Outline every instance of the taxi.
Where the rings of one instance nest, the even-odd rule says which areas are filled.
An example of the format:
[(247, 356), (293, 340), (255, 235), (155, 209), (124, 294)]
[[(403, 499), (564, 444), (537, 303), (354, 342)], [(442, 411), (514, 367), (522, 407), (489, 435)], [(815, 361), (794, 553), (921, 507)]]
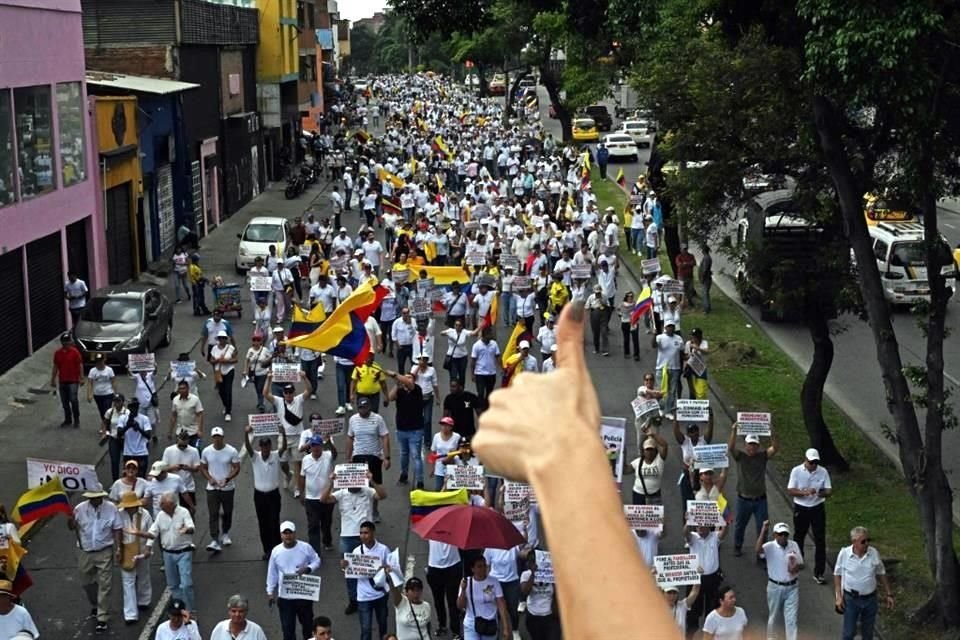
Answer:
[(599, 133), (594, 120), (589, 118), (577, 118), (572, 121), (571, 130), (573, 140), (579, 142), (594, 142), (599, 140)]

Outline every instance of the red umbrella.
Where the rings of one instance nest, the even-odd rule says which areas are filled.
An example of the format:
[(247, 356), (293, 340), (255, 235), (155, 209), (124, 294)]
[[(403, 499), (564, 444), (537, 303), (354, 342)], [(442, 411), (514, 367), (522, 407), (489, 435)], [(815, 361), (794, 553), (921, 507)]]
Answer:
[(425, 517), (413, 526), (413, 530), (424, 539), (443, 542), (462, 549), (473, 549), (486, 548), (509, 549), (526, 542), (519, 530), (500, 513), (493, 509), (469, 505), (453, 505), (440, 508)]

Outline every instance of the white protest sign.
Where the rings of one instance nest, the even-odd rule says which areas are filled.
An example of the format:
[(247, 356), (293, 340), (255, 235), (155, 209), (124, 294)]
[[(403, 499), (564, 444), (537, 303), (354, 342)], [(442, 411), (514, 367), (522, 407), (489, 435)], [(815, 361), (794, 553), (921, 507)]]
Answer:
[(535, 555), (536, 569), (534, 573), (534, 580), (538, 583), (547, 583), (551, 584), (555, 582), (551, 553), (547, 551), (536, 550)]
[(674, 279), (666, 279), (662, 281), (662, 288), (664, 293), (671, 294), (684, 294), (683, 285), (681, 281)]
[(767, 436), (771, 436), (771, 414), (760, 412), (737, 412), (737, 427), (738, 435), (744, 436), (748, 435)]
[(156, 369), (155, 353), (146, 353), (142, 354), (128, 354), (128, 370), (130, 373), (149, 372), (157, 370)]
[(55, 476), (59, 476), (65, 491), (87, 491), (100, 485), (94, 465), (42, 459), (26, 458), (27, 470), (27, 486), (31, 489), (38, 487), (50, 481)]
[(368, 478), (367, 480), (368, 467), (366, 463), (348, 463), (336, 465), (335, 470), (334, 489), (347, 488), (360, 488), (368, 486)]
[(520, 262), (519, 257), (511, 255), (501, 255), (500, 260), (501, 266), (505, 269), (510, 268), (515, 272), (519, 271)]
[(528, 276), (516, 276), (513, 281), (513, 290), (517, 292), (530, 290), (533, 286), (532, 282), (532, 278)]
[(476, 490), (481, 490), (485, 488), (484, 470), (482, 466), (464, 465), (446, 465), (446, 486), (447, 490), (461, 489)]
[(271, 367), (272, 373), (272, 380), (276, 383), (296, 383), (300, 381), (300, 374), (301, 372), (300, 365), (296, 363), (284, 363), (274, 362)]
[[(321, 436), (325, 437), (342, 434), (344, 432), (345, 422), (345, 418), (330, 418), (317, 421), (317, 427)], [(312, 422), (310, 426), (314, 426)]]
[(586, 280), (591, 278), (592, 274), (592, 267), (588, 263), (583, 265), (573, 265), (570, 270), (572, 279), (581, 279)]
[(329, 261), (330, 269), (334, 271), (338, 272), (347, 266), (348, 260), (347, 256), (334, 256)]
[(503, 513), (504, 517), (512, 522), (529, 522), (529, 514), (530, 502), (528, 498), (517, 501), (504, 501), (503, 508)]
[(604, 416), (601, 420), (601, 438), (610, 464), (613, 477), (618, 484), (622, 482), (623, 465), (626, 434), (626, 422), (625, 418), (609, 417)]
[(677, 554), (673, 555), (655, 556), (654, 561), (657, 585), (661, 588), (701, 584), (701, 574), (699, 570), (699, 563), (696, 554)]
[(467, 231), (479, 229), (481, 225), (479, 220), (469, 220), (464, 223), (464, 229)]
[(249, 286), (251, 291), (256, 292), (269, 292), (272, 288), (272, 280), (271, 276), (253, 275), (249, 275)]
[(438, 302), (443, 300), (444, 294), (444, 290), (440, 288), (435, 288), (430, 291), (428, 297), (432, 302)]
[(195, 361), (171, 361), (170, 364), (171, 374), (174, 379), (180, 380), (186, 378), (191, 378), (194, 374), (196, 367)]
[(278, 596), (281, 598), (298, 600), (319, 601), (322, 580), (320, 576), (306, 574), (308, 575), (285, 574), (281, 576)]
[(525, 499), (531, 502), (536, 502), (535, 496), (531, 486), (527, 483), (507, 480), (505, 482), (504, 499), (509, 502), (518, 502)]
[(660, 263), (658, 258), (654, 258), (652, 259), (646, 259), (641, 261), (642, 271), (644, 275), (659, 273), (660, 269)]
[(699, 353), (691, 353), (686, 362), (687, 366), (699, 377), (703, 376), (706, 370), (706, 365)]
[(391, 278), (395, 284), (405, 284), (409, 280), (410, 274), (409, 269), (401, 269), (399, 270), (395, 270), (391, 272)]
[(676, 402), (676, 420), (682, 422), (707, 422), (709, 419), (709, 408), (710, 410), (709, 400), (678, 399)]
[(631, 405), (634, 411), (635, 419), (644, 422), (650, 419), (661, 415), (661, 411), (659, 401), (655, 399), (645, 400), (638, 397), (631, 401)]
[(419, 297), (412, 300), (410, 306), (412, 315), (416, 318), (420, 318), (429, 317), (432, 313), (432, 301), (428, 298)]
[(664, 505), (634, 505), (623, 505), (624, 514), (631, 529), (640, 530), (645, 530), (658, 532), (663, 530), (664, 509)]
[(686, 500), (687, 521), (687, 525), (692, 526), (715, 527), (723, 524), (722, 515), (719, 510), (719, 506), (717, 502), (710, 500)]
[(347, 564), (344, 577), (358, 579), (373, 578), (382, 567), (383, 563), (378, 555), (368, 554), (345, 553), (343, 557)]
[(728, 452), (726, 444), (703, 444), (693, 447), (694, 457), (693, 466), (698, 469), (708, 468), (717, 469), (725, 468), (729, 466)]
[(253, 428), (252, 437), (266, 437), (279, 436), (281, 424), (279, 416), (275, 413), (266, 413), (262, 414), (248, 414), (248, 424)]
[(486, 265), (486, 253), (483, 251), (471, 251), (466, 254), (465, 259), (465, 263), (471, 266), (482, 265)]
[(434, 288), (435, 284), (435, 280), (432, 278), (421, 278), (416, 281), (416, 287), (417, 293), (421, 295), (425, 294)]

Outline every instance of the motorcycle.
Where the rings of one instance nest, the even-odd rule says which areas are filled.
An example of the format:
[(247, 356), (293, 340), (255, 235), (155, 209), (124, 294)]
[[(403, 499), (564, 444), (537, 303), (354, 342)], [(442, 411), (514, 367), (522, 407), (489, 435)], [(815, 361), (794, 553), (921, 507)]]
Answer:
[(292, 172), (290, 176), (287, 180), (287, 185), (284, 192), (286, 199), (293, 199), (304, 193), (306, 186), (303, 178), (298, 172)]
[(300, 175), (306, 184), (314, 184), (317, 182), (318, 176), (316, 169), (313, 165), (304, 163), (300, 168)]

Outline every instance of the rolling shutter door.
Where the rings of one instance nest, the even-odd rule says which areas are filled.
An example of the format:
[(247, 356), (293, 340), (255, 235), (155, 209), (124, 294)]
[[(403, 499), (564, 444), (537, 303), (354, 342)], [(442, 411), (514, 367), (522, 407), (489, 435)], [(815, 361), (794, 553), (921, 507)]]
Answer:
[(175, 242), (175, 226), (174, 203), (172, 181), (172, 172), (170, 163), (158, 166), (156, 174), (157, 185), (157, 214), (159, 225), (160, 255), (165, 256), (172, 254)]
[(126, 182), (106, 191), (107, 224), (108, 274), (110, 284), (120, 284), (132, 279), (134, 266), (132, 241), (133, 237), (130, 218), (130, 182)]
[(3, 319), (5, 340), (3, 347), (0, 351), (0, 374), (4, 373), (29, 356), (28, 343), (26, 306), (24, 294), (22, 259), (22, 249), (19, 248), (0, 255), (0, 300), (4, 301), (5, 308)]
[(62, 333), (66, 328), (66, 314), (63, 294), (64, 278), (61, 256), (61, 234), (56, 232), (27, 244), (27, 259), (29, 290), (31, 333), (31, 339), (34, 351)]
[(76, 272), (83, 281), (90, 285), (89, 270), (89, 261), (87, 247), (86, 226), (89, 218), (73, 223), (67, 227), (67, 250), (68, 270)]

